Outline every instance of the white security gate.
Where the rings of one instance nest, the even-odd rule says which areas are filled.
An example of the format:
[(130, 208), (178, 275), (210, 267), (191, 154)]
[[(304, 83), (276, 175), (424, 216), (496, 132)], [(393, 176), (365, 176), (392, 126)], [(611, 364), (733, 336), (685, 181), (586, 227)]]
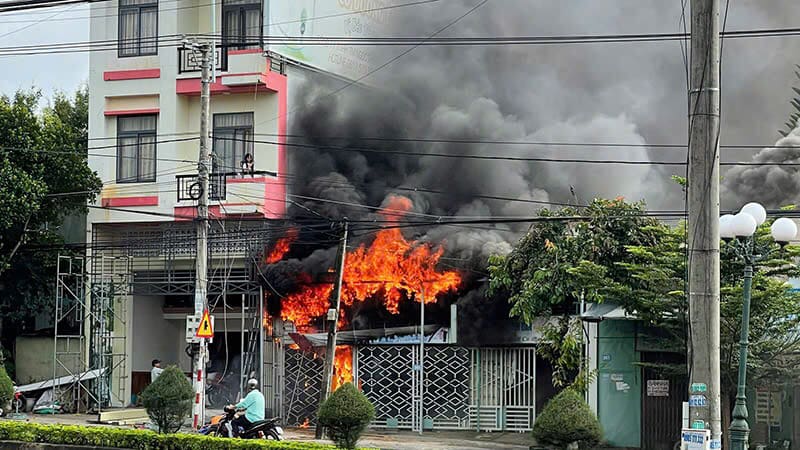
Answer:
[(470, 420), (472, 428), (483, 431), (505, 430), (510, 431), (528, 431), (532, 429), (535, 418), (535, 386), (536, 354), (534, 348), (493, 348), (489, 349), (472, 349), (471, 353)]
[(418, 430), (422, 427), (437, 429), (466, 429), (527, 431), (531, 429), (535, 416), (535, 350), (531, 348), (470, 349), (454, 346), (430, 345), (425, 348), (420, 372), (419, 346), (374, 345), (359, 348), (357, 354), (357, 369), (358, 383), (364, 393), (375, 406), (376, 416), (372, 426)]

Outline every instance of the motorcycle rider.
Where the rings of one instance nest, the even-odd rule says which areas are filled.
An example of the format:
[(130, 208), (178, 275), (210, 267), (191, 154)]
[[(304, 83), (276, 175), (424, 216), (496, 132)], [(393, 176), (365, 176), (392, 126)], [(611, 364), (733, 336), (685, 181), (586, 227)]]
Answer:
[(234, 420), (232, 424), (234, 434), (238, 436), (239, 427), (246, 431), (254, 423), (264, 420), (265, 414), (265, 400), (263, 395), (258, 389), (258, 381), (255, 379), (249, 379), (247, 382), (248, 393), (245, 398), (235, 405), (230, 405), (238, 410), (246, 410), (244, 414)]

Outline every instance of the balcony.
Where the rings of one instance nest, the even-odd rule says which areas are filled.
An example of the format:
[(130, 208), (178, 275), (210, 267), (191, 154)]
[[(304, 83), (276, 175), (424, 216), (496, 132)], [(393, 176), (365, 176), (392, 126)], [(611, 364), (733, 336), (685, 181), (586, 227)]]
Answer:
[[(199, 54), (190, 48), (178, 48), (178, 74), (200, 72), (202, 68)], [(227, 48), (220, 45), (214, 47), (214, 60), (217, 71), (223, 72), (228, 70), (228, 52)]]
[[(202, 192), (200, 186), (198, 175), (176, 175), (177, 185), (177, 201), (195, 201), (199, 199)], [(226, 179), (229, 174), (225, 173), (219, 174), (209, 174), (209, 200), (214, 201), (223, 201), (226, 199), (227, 189)]]

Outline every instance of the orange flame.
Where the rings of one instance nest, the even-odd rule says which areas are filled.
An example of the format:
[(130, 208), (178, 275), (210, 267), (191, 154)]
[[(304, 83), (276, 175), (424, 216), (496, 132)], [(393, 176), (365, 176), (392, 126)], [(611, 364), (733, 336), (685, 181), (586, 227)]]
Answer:
[[(373, 298), (381, 298), (387, 311), (394, 314), (399, 313), (399, 303), (404, 297), (420, 302), (424, 294), (424, 303), (434, 303), (439, 295), (456, 289), (462, 280), (457, 271), (437, 271), (436, 267), (444, 251), (442, 246), (435, 248), (428, 244), (406, 240), (398, 228), (389, 228), (377, 232), (374, 240), (369, 247), (362, 245), (346, 255), (341, 297), (342, 303), (347, 306)], [(286, 296), (282, 301), (282, 319), (293, 321), (298, 328), (310, 325), (313, 320), (324, 315), (329, 307), (332, 284), (313, 285), (306, 284), (299, 292)], [(411, 201), (405, 197), (391, 196), (383, 213), (388, 220), (411, 208)], [(305, 275), (304, 279), (310, 282), (310, 278)]]
[(334, 361), (334, 372), (331, 384), (331, 393), (344, 384), (353, 381), (353, 364), (352, 347), (348, 346), (337, 346)]
[(298, 230), (294, 228), (288, 230), (287, 234), (283, 237), (277, 240), (277, 241), (264, 260), (268, 264), (273, 264), (281, 260), (289, 250), (291, 245), (296, 239), (298, 234)]
[(309, 426), (309, 418), (305, 418), (304, 422), (299, 425), (299, 428), (308, 428)]

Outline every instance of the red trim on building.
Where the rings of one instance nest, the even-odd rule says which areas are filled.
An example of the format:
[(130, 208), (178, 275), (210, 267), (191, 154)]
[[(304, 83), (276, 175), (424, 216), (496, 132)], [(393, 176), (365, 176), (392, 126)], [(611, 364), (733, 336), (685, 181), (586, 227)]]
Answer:
[(157, 206), (159, 203), (159, 196), (136, 196), (134, 197), (110, 197), (102, 198), (101, 203), (103, 207), (122, 207), (145, 206)]
[(253, 54), (259, 54), (264, 52), (264, 50), (260, 49), (241, 49), (239, 50), (228, 50), (228, 55)]
[[(223, 77), (218, 77), (218, 80), (210, 86), (211, 95), (226, 94), (248, 93), (261, 92), (273, 92), (261, 83), (257, 84), (240, 86), (227, 86), (222, 84), (220, 80)], [(179, 95), (199, 96), (201, 87), (200, 79), (194, 78), (190, 79), (180, 79), (176, 80), (176, 93)], [(235, 76), (258, 75), (256, 74), (235, 74)]]
[(286, 212), (286, 183), (282, 182), (281, 178), (285, 178), (287, 174), (287, 160), (286, 151), (287, 117), (288, 113), (287, 102), (287, 77), (284, 75), (270, 71), (266, 75), (266, 85), (278, 94), (278, 121), (277, 126), (278, 174), (279, 178), (269, 180), (266, 186), (265, 197), (269, 197), (283, 199), (283, 201), (265, 201), (265, 215), (269, 218), (282, 218)]
[(119, 110), (110, 110), (104, 111), (104, 116), (119, 116), (134, 115), (153, 114), (157, 114), (160, 112), (160, 108), (147, 108), (145, 109)]
[(228, 178), (227, 183), (267, 183), (267, 177), (263, 176), (255, 177)]
[(104, 81), (134, 80), (135, 79), (147, 79), (160, 78), (160, 69), (140, 69), (128, 70), (106, 71), (103, 74)]

